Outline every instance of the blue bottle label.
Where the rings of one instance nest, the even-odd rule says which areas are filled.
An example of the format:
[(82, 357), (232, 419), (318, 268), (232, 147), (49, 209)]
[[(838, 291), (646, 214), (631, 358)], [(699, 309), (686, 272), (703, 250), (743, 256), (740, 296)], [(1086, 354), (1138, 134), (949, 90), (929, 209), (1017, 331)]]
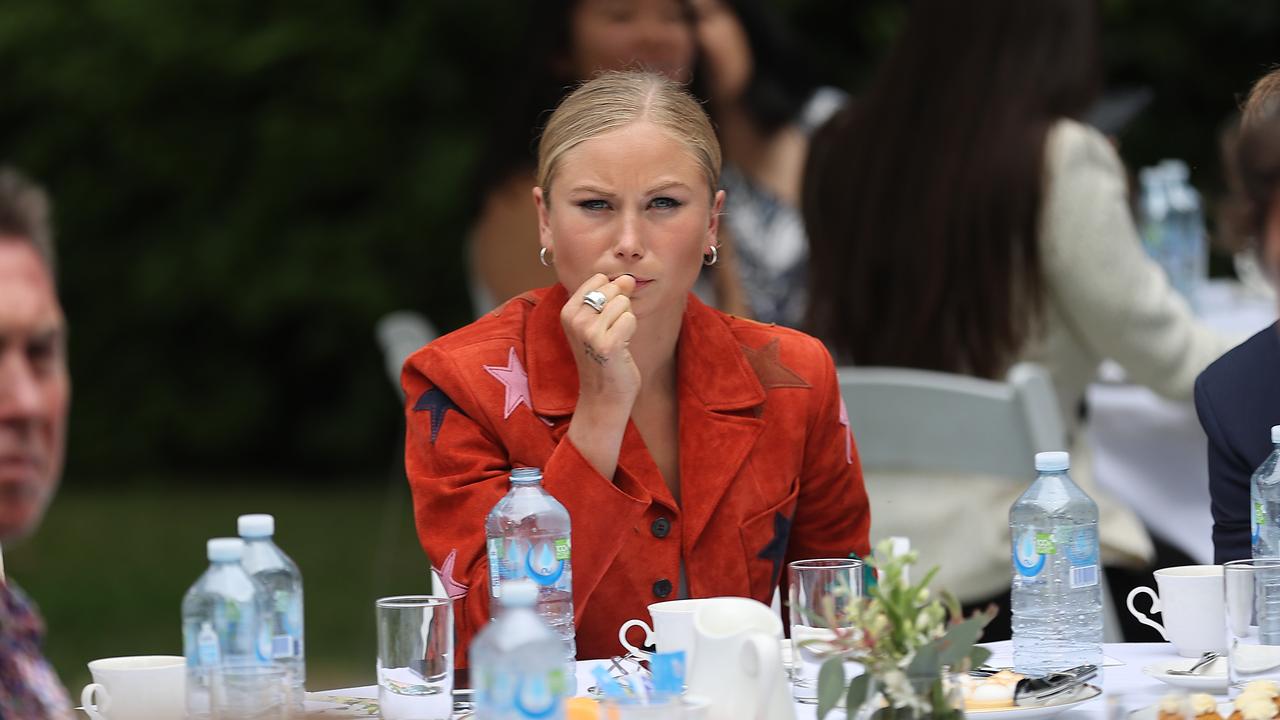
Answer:
[(1065, 553), (1070, 563), (1068, 583), (1072, 589), (1094, 586), (1099, 583), (1099, 546), (1096, 525), (1090, 525), (1073, 528), (1062, 528), (1061, 533), (1070, 539), (1064, 546)]
[(487, 546), (490, 565), (491, 597), (500, 597), (500, 582), (529, 578), (539, 586), (569, 591), (571, 584), (571, 547), (569, 538), (548, 539), (535, 541), (531, 546), (514, 538), (489, 538)]
[(1251, 541), (1255, 546), (1261, 538), (1260, 530), (1266, 523), (1266, 513), (1264, 504), (1255, 497), (1253, 500), (1253, 511), (1250, 515), (1251, 525)]
[(1037, 578), (1045, 567), (1047, 554), (1040, 551), (1047, 548), (1042, 537), (1045, 533), (1037, 532), (1032, 529), (1027, 529), (1012, 540), (1012, 559), (1015, 572), (1025, 579)]
[(500, 585), (502, 578), (502, 567), (503, 545), (501, 538), (489, 538), (487, 541), (487, 550), (491, 588), (491, 598), (501, 598), (501, 593)]
[(512, 716), (534, 720), (563, 716), (563, 699), (568, 692), (564, 669), (558, 667), (543, 673), (488, 673), (485, 668), (478, 667), (472, 670), (476, 693), (475, 699), (478, 710), (487, 710), (492, 714), (504, 717)]

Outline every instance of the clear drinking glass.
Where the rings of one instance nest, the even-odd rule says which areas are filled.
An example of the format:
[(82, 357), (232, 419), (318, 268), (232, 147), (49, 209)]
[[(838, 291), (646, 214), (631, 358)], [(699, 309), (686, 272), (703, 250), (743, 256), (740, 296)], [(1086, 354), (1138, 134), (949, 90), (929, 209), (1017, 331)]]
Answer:
[(399, 596), (379, 599), (375, 602), (378, 640), (377, 678), (380, 714), (384, 720), (448, 720), (452, 714), (453, 664), (453, 620), (449, 598), (433, 596)]
[[(817, 703), (817, 676), (822, 663), (832, 655), (832, 649), (825, 643), (835, 637), (835, 629), (849, 626), (839, 625), (850, 604), (862, 596), (863, 561), (847, 558), (793, 561), (789, 566), (790, 589), (789, 593), (793, 667), (792, 681), (793, 699), (803, 703)], [(829, 617), (837, 623), (834, 627)]]
[(1229, 678), (1233, 696), (1248, 682), (1262, 679), (1280, 682), (1280, 558), (1256, 558), (1229, 562), (1224, 565), (1224, 597), (1226, 609)]

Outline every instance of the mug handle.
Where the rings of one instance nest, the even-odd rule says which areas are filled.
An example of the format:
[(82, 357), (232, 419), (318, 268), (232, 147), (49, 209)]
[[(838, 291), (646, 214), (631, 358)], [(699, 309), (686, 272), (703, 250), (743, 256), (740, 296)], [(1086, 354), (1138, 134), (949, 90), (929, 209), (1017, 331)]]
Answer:
[[(109, 711), (111, 700), (106, 688), (100, 683), (91, 683), (82, 690), (81, 697), (81, 704), (85, 713), (93, 720), (106, 720), (103, 714)], [(95, 691), (100, 695), (99, 703), (93, 703), (93, 698)]]
[(1135, 619), (1141, 623), (1157, 630), (1165, 641), (1170, 641), (1163, 626), (1139, 611), (1135, 606), (1134, 601), (1138, 595), (1143, 594), (1150, 596), (1151, 602), (1150, 613), (1162, 613), (1162, 604), (1159, 597), (1150, 587), (1141, 586), (1133, 589), (1129, 594), (1126, 602), (1128, 609)]
[(654, 654), (631, 645), (627, 638), (627, 633), (631, 628), (636, 627), (641, 628), (646, 632), (642, 644), (647, 645), (652, 645), (655, 641), (654, 636), (654, 632), (645, 621), (638, 619), (633, 619), (624, 623), (620, 628), (618, 633), (618, 637), (621, 644), (626, 650), (632, 654), (643, 657), (651, 656)]
[(762, 713), (768, 713), (776, 683), (771, 680), (783, 676), (781, 664), (778, 640), (764, 633), (752, 633), (745, 641), (740, 659), (743, 670), (747, 676), (753, 680), (757, 688), (757, 698), (754, 707), (759, 708)]

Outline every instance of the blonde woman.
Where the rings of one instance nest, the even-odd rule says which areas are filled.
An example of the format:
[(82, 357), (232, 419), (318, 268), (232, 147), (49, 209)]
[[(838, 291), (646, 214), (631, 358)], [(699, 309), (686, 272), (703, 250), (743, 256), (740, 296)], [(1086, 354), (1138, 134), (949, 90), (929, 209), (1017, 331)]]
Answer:
[(716, 238), (724, 195), (719, 186), (720, 148), (703, 110), (688, 94), (660, 76), (643, 73), (607, 73), (570, 94), (551, 117), (540, 142), (536, 185), (531, 194), (538, 215), (539, 247), (527, 248), (555, 268), (558, 284), (517, 297), (482, 319), (431, 344), (408, 359), (403, 377), (407, 400), (406, 462), (420, 540), (455, 601), (458, 661), (463, 664), (469, 641), (491, 615), (483, 519), (508, 489), (510, 470), (524, 465), (543, 468), (543, 487), (568, 508), (572, 521), (573, 594), (579, 659), (619, 655), (618, 628), (627, 619), (646, 616), (646, 604), (683, 597), (738, 595), (769, 602), (787, 560), (867, 554), (869, 517), (858, 460), (830, 357), (819, 342), (798, 332), (734, 318), (702, 305), (690, 292), (701, 267), (717, 260)]

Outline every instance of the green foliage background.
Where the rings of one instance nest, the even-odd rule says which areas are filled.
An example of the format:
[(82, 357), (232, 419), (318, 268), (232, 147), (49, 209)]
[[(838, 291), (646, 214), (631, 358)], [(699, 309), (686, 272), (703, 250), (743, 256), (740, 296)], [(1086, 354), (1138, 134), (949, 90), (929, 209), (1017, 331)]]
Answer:
[[(399, 434), (399, 414), (371, 332), (377, 317), (400, 306), (421, 310), (446, 330), (469, 320), (461, 239), (472, 204), (470, 171), (480, 149), (488, 114), (513, 76), (526, 18), (537, 2), (482, 0), (466, 3), (321, 0), (303, 4), (235, 0), (179, 2), (152, 0), (11, 0), (0, 5), (0, 155), (46, 183), (57, 199), (62, 291), (72, 327), (72, 368), (76, 386), (68, 476), (87, 482), (140, 473), (256, 471), (312, 480), (384, 467)], [(1136, 164), (1171, 155), (1185, 157), (1210, 198), (1218, 191), (1215, 133), (1239, 94), (1274, 60), (1280, 8), (1263, 0), (1106, 1), (1108, 63), (1113, 81), (1153, 86), (1157, 100), (1124, 138), (1128, 158)], [(902, 1), (779, 0), (828, 80), (857, 93), (898, 30), (906, 7)]]

